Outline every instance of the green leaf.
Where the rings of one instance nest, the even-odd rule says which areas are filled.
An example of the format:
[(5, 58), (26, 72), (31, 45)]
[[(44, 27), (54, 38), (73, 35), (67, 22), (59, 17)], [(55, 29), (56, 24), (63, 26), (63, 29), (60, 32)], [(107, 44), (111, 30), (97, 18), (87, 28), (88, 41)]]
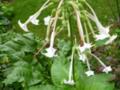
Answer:
[(64, 80), (67, 79), (68, 79), (68, 73), (69, 67), (69, 63), (65, 63), (64, 61), (66, 61), (65, 58), (66, 57), (57, 57), (54, 62), (51, 68), (51, 74), (53, 83), (58, 86), (62, 85)]
[(114, 84), (109, 82), (108, 81), (110, 77), (110, 75), (104, 74), (100, 74), (98, 75), (97, 75), (89, 77), (83, 76), (80, 80), (76, 82), (77, 84), (77, 88), (81, 89), (82, 90), (114, 90)]

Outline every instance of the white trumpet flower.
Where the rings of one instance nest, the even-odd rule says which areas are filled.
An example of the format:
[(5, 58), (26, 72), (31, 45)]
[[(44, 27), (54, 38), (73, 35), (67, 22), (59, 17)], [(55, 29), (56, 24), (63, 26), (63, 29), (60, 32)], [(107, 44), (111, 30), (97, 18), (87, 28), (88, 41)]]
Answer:
[(99, 20), (94, 10), (90, 7), (93, 14), (93, 15), (89, 13), (87, 14), (90, 19), (95, 22), (98, 28), (100, 34), (109, 34), (110, 30), (110, 26), (104, 27)]
[(104, 40), (105, 38), (109, 38), (109, 40), (104, 44), (111, 44), (117, 37), (117, 35), (112, 35), (112, 37), (109, 33), (110, 29), (109, 30), (110, 26), (106, 27), (103, 26), (98, 19), (94, 11), (94, 15), (88, 14), (88, 17), (95, 22), (98, 28), (99, 32), (99, 34), (95, 36), (96, 40)]
[(86, 50), (91, 48), (93, 46), (89, 43), (84, 43), (83, 46), (79, 46), (79, 49), (82, 54), (85, 50)]
[(74, 80), (64, 80), (64, 84), (73, 85), (75, 84)]
[(31, 23), (35, 25), (39, 25), (39, 20), (37, 19), (38, 15), (35, 14), (35, 15), (30, 16), (29, 18)]
[(29, 32), (29, 29), (27, 27), (27, 23), (21, 23), (20, 19), (19, 21), (18, 19), (18, 24), (21, 28), (23, 30), (26, 32)]
[(52, 32), (51, 37), (50, 44), (49, 48), (46, 49), (47, 52), (42, 54), (44, 54), (44, 55), (50, 58), (55, 57), (53, 56), (57, 56), (55, 55), (56, 49), (53, 47), (54, 43), (55, 32)]
[(111, 72), (109, 71), (113, 71), (112, 70), (111, 66), (107, 66), (102, 62), (103, 61), (99, 59), (96, 55), (92, 54), (91, 53), (92, 56), (96, 58), (96, 59), (104, 68), (102, 71), (106, 73)]
[(85, 73), (89, 78), (89, 76), (93, 76), (94, 75), (94, 71), (91, 70), (90, 64), (88, 58), (86, 56), (86, 64), (87, 62), (88, 71), (85, 72)]
[(21, 23), (20, 19), (19, 21), (18, 19), (18, 24), (25, 32), (29, 32), (28, 27), (27, 26), (29, 22), (30, 24), (30, 22), (35, 25), (38, 25), (39, 24), (39, 20), (37, 19), (37, 15), (35, 14), (31, 16), (28, 18), (28, 21), (27, 19), (25, 23)]
[(89, 78), (89, 76), (93, 76), (94, 75), (94, 71), (90, 70), (89, 70), (86, 72), (85, 73)]
[(73, 79), (73, 57), (74, 51), (73, 51), (71, 56), (71, 60), (69, 69), (69, 73), (68, 80), (64, 80), (64, 84), (72, 85), (76, 84), (75, 83)]
[(79, 60), (83, 61), (84, 62), (85, 62), (87, 57), (86, 56), (85, 54), (80, 54), (79, 56)]
[(51, 17), (52, 16), (48, 16), (44, 18), (44, 23), (46, 26), (49, 25), (49, 24)]
[(46, 49), (46, 52), (48, 53), (44, 53), (45, 56), (51, 58), (55, 56), (56, 49), (52, 47), (50, 47)]
[(112, 71), (112, 70), (111, 66), (106, 66), (103, 70), (103, 72), (108, 73), (111, 71)]

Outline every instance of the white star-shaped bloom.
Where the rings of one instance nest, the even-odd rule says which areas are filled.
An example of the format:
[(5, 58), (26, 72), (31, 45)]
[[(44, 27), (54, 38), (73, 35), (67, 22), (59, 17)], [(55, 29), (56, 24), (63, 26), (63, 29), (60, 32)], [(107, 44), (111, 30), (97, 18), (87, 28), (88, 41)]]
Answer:
[(52, 16), (48, 16), (44, 18), (44, 23), (46, 26), (49, 25), (49, 24), (51, 17)]
[(89, 78), (89, 76), (93, 76), (94, 75), (94, 71), (90, 70), (89, 70), (86, 72), (85, 73)]
[(111, 71), (112, 71), (112, 70), (111, 66), (108, 66), (104, 68), (103, 71), (103, 72), (108, 73)]
[(91, 47), (93, 46), (89, 43), (84, 43), (84, 45), (83, 46), (79, 46), (79, 49), (82, 54), (85, 50), (92, 48)]
[(39, 25), (39, 20), (38, 20), (36, 15), (33, 15), (29, 17), (31, 23), (35, 25)]
[(55, 56), (56, 49), (52, 47), (50, 47), (46, 49), (46, 53), (43, 53), (45, 56), (51, 58)]
[(86, 55), (84, 54), (80, 54), (79, 57), (80, 60), (84, 62), (86, 61)]
[(30, 32), (29, 31), (27, 27), (27, 24), (25, 23), (21, 23), (20, 19), (19, 21), (18, 19), (18, 24), (21, 28), (23, 30), (26, 32)]
[(64, 84), (73, 85), (75, 84), (74, 80), (64, 80)]

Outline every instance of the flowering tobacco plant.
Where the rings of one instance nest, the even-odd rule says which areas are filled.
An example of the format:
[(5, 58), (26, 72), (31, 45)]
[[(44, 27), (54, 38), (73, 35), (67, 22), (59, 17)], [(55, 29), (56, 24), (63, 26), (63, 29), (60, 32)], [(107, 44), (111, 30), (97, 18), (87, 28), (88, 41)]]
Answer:
[[(111, 35), (110, 33), (110, 29), (111, 25), (105, 27), (102, 24), (99, 20), (94, 10), (89, 4), (86, 0), (55, 0), (57, 1), (51, 0), (47, 0), (37, 12), (29, 17), (25, 22), (21, 22), (19, 19), (18, 22), (19, 26), (26, 32), (28, 32), (30, 31), (27, 26), (30, 22), (31, 23), (34, 25), (39, 25), (39, 21), (38, 17), (42, 14), (43, 11), (47, 9), (51, 6), (55, 4), (57, 4), (57, 7), (53, 7), (55, 8), (51, 11), (52, 13), (43, 19), (45, 27), (46, 26), (47, 26), (46, 33), (45, 41), (42, 48), (34, 55), (38, 55), (40, 53), (45, 56), (52, 59), (55, 57), (58, 57), (59, 55), (58, 51), (59, 51), (55, 45), (56, 36), (63, 32), (67, 32), (66, 37), (67, 35), (69, 39), (71, 36), (71, 42), (75, 42), (71, 44), (73, 45), (72, 46), (70, 58), (70, 62), (68, 74), (68, 79), (66, 78), (64, 78), (64, 84), (73, 85), (75, 84), (75, 81), (73, 77), (74, 71), (73, 72), (74, 62), (74, 56), (78, 55), (76, 56), (80, 59), (79, 60), (86, 64), (88, 69), (85, 73), (88, 77), (91, 76), (92, 76), (96, 73), (92, 70), (89, 57), (92, 57), (99, 62), (102, 67), (103, 67), (102, 72), (108, 73), (112, 71), (112, 70), (111, 66), (107, 66), (100, 58), (91, 52), (93, 48), (98, 46), (97, 43), (102, 41), (103, 43), (100, 45), (107, 45), (112, 43), (117, 37), (117, 35)], [(73, 34), (73, 30), (74, 32), (76, 29), (79, 34)], [(96, 27), (95, 29), (92, 24), (93, 23), (95, 23)], [(49, 44), (49, 45), (47, 48), (46, 46)]]

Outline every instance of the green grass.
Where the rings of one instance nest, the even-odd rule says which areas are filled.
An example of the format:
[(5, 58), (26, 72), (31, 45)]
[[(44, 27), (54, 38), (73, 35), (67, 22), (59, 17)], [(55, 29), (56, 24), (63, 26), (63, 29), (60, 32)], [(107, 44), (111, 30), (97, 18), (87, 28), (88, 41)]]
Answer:
[[(13, 20), (13, 24), (15, 25), (17, 31), (20, 32), (22, 31), (17, 24), (17, 22), (19, 19), (23, 22), (31, 15), (39, 9), (43, 2), (44, 4), (45, 0), (15, 0), (12, 5), (13, 5), (15, 12), (15, 16)], [(108, 5), (109, 5), (108, 2), (108, 1), (112, 1), (110, 2), (112, 5), (112, 9), (116, 10), (115, 9), (115, 4), (114, 2), (113, 4), (114, 0), (91, 0), (91, 1), (89, 0), (90, 3), (93, 7), (97, 13), (97, 14), (102, 22), (102, 23), (107, 24), (108, 24), (113, 17), (111, 10)], [(47, 10), (43, 12), (45, 13), (41, 14), (40, 19), (40, 24), (39, 26), (29, 25), (30, 30), (35, 33), (39, 35), (40, 37), (41, 35), (44, 36), (45, 28), (46, 28), (43, 23), (43, 19), (42, 18), (50, 14), (50, 9)]]

